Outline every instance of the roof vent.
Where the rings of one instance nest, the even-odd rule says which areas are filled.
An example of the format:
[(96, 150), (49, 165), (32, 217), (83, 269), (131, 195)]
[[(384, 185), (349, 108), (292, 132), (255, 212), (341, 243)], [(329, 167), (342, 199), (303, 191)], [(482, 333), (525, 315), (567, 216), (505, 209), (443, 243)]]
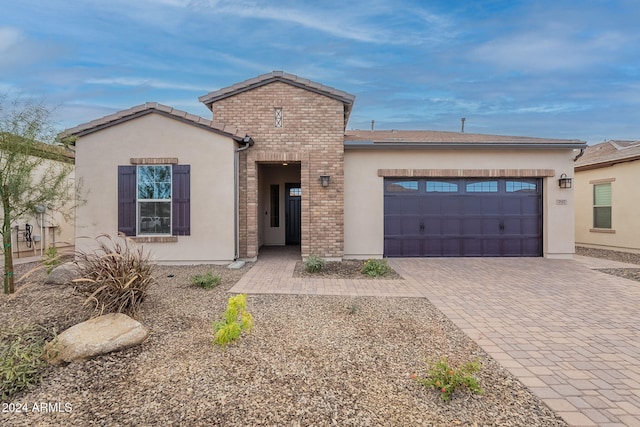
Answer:
[(464, 118), (461, 118), (461, 133), (464, 133), (464, 129), (466, 118), (462, 117)]

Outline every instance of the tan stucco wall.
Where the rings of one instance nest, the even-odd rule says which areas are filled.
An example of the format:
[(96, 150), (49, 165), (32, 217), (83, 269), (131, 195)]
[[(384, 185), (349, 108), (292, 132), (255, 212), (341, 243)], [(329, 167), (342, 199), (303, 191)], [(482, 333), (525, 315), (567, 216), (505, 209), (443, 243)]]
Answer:
[[(76, 142), (76, 178), (82, 181), (87, 203), (77, 209), (76, 236), (95, 236), (101, 233), (117, 235), (117, 166), (130, 164), (130, 158), (177, 157), (179, 164), (191, 164), (191, 236), (178, 236), (178, 242), (164, 243), (145, 243), (144, 247), (150, 251), (153, 258), (165, 263), (191, 263), (228, 261), (234, 259), (234, 150), (236, 145), (231, 139), (186, 123), (156, 114), (149, 114), (82, 137)], [(77, 243), (79, 248), (86, 247), (87, 241), (81, 238)]]
[[(52, 201), (42, 215), (36, 213), (19, 218), (12, 222), (12, 245), (15, 258), (39, 255), (52, 245), (61, 249), (66, 248), (72, 252), (74, 241), (74, 223), (73, 194), (71, 192), (69, 202), (64, 206), (59, 202)], [(71, 191), (73, 191), (75, 173), (73, 164), (44, 159), (40, 165), (34, 169), (32, 182), (38, 182), (45, 173), (50, 173), (51, 168), (54, 168), (56, 174), (66, 169), (69, 173), (67, 178)], [(24, 234), (26, 224), (33, 226), (31, 236), (33, 241), (29, 248), (25, 241)]]
[[(597, 169), (575, 172), (576, 224), (575, 234), (577, 245), (632, 252), (640, 252), (640, 228), (638, 224), (638, 213), (640, 209), (640, 191), (638, 191), (638, 185), (640, 174), (640, 161), (633, 161)], [(615, 233), (593, 231), (593, 181), (616, 179), (611, 183), (612, 197), (612, 229)]]
[(556, 176), (543, 179), (543, 251), (544, 257), (557, 258), (570, 258), (574, 252), (574, 211), (573, 190), (559, 189), (557, 180), (562, 172), (572, 176), (574, 151), (568, 150), (513, 150), (509, 151), (493, 150), (399, 150), (395, 151), (379, 150), (345, 150), (345, 258), (383, 257), (384, 233), (384, 220), (383, 177), (378, 176), (378, 169), (553, 169)]

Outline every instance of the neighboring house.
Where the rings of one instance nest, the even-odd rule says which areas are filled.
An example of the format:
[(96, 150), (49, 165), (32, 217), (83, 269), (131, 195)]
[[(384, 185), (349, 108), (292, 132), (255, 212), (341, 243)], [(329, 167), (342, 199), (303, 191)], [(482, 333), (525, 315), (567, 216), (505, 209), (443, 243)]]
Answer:
[[(72, 208), (61, 208), (53, 202), (49, 205), (39, 207), (40, 211), (34, 211), (31, 215), (17, 219), (12, 222), (12, 250), (15, 258), (38, 256), (49, 247), (56, 247), (61, 251), (72, 252), (74, 247), (74, 228)], [(38, 180), (52, 164), (59, 164), (74, 165), (74, 153), (64, 148), (38, 142), (38, 148), (32, 155), (45, 160), (34, 171), (35, 175), (34, 181)], [(74, 181), (74, 174), (73, 169), (68, 176), (69, 180)]]
[(65, 131), (76, 136), (76, 173), (89, 193), (87, 203), (77, 209), (77, 235), (122, 232), (150, 248), (158, 260), (168, 263), (212, 262), (255, 258), (263, 245), (300, 245), (302, 257), (314, 254), (330, 259), (394, 256), (526, 256), (571, 257), (574, 251), (573, 190), (558, 188), (559, 175), (572, 172), (575, 150), (587, 146), (583, 141), (466, 134), (453, 132), (345, 130), (356, 98), (351, 94), (289, 74), (275, 71), (199, 97), (212, 112), (212, 121), (151, 102)]
[(608, 141), (593, 146), (589, 146), (575, 164), (576, 232), (576, 244), (581, 246), (632, 252), (640, 252), (640, 226), (638, 213), (640, 209), (640, 192), (637, 187), (640, 180), (640, 141)]

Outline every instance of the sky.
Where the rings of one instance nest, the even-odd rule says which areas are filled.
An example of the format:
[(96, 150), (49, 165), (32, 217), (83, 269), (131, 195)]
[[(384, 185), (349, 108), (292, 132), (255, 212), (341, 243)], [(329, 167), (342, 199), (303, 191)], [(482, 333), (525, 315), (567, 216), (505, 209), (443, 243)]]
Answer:
[(372, 119), (377, 129), (460, 131), (463, 116), (467, 133), (579, 139), (592, 144), (608, 140), (640, 140), (640, 3), (636, 0), (443, 0), (259, 1), (237, 0), (0, 0), (0, 93), (31, 98), (49, 105), (60, 131), (151, 100), (210, 119), (210, 111), (197, 100), (199, 96), (278, 69), (356, 95), (347, 129), (370, 129)]

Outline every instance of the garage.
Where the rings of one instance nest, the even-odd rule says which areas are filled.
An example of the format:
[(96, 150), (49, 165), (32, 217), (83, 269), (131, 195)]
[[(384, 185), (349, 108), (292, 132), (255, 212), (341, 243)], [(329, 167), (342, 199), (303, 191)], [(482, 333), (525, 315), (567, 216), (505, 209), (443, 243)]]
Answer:
[(390, 257), (542, 257), (542, 180), (537, 178), (457, 178), (453, 179), (409, 178), (384, 178), (384, 255)]

